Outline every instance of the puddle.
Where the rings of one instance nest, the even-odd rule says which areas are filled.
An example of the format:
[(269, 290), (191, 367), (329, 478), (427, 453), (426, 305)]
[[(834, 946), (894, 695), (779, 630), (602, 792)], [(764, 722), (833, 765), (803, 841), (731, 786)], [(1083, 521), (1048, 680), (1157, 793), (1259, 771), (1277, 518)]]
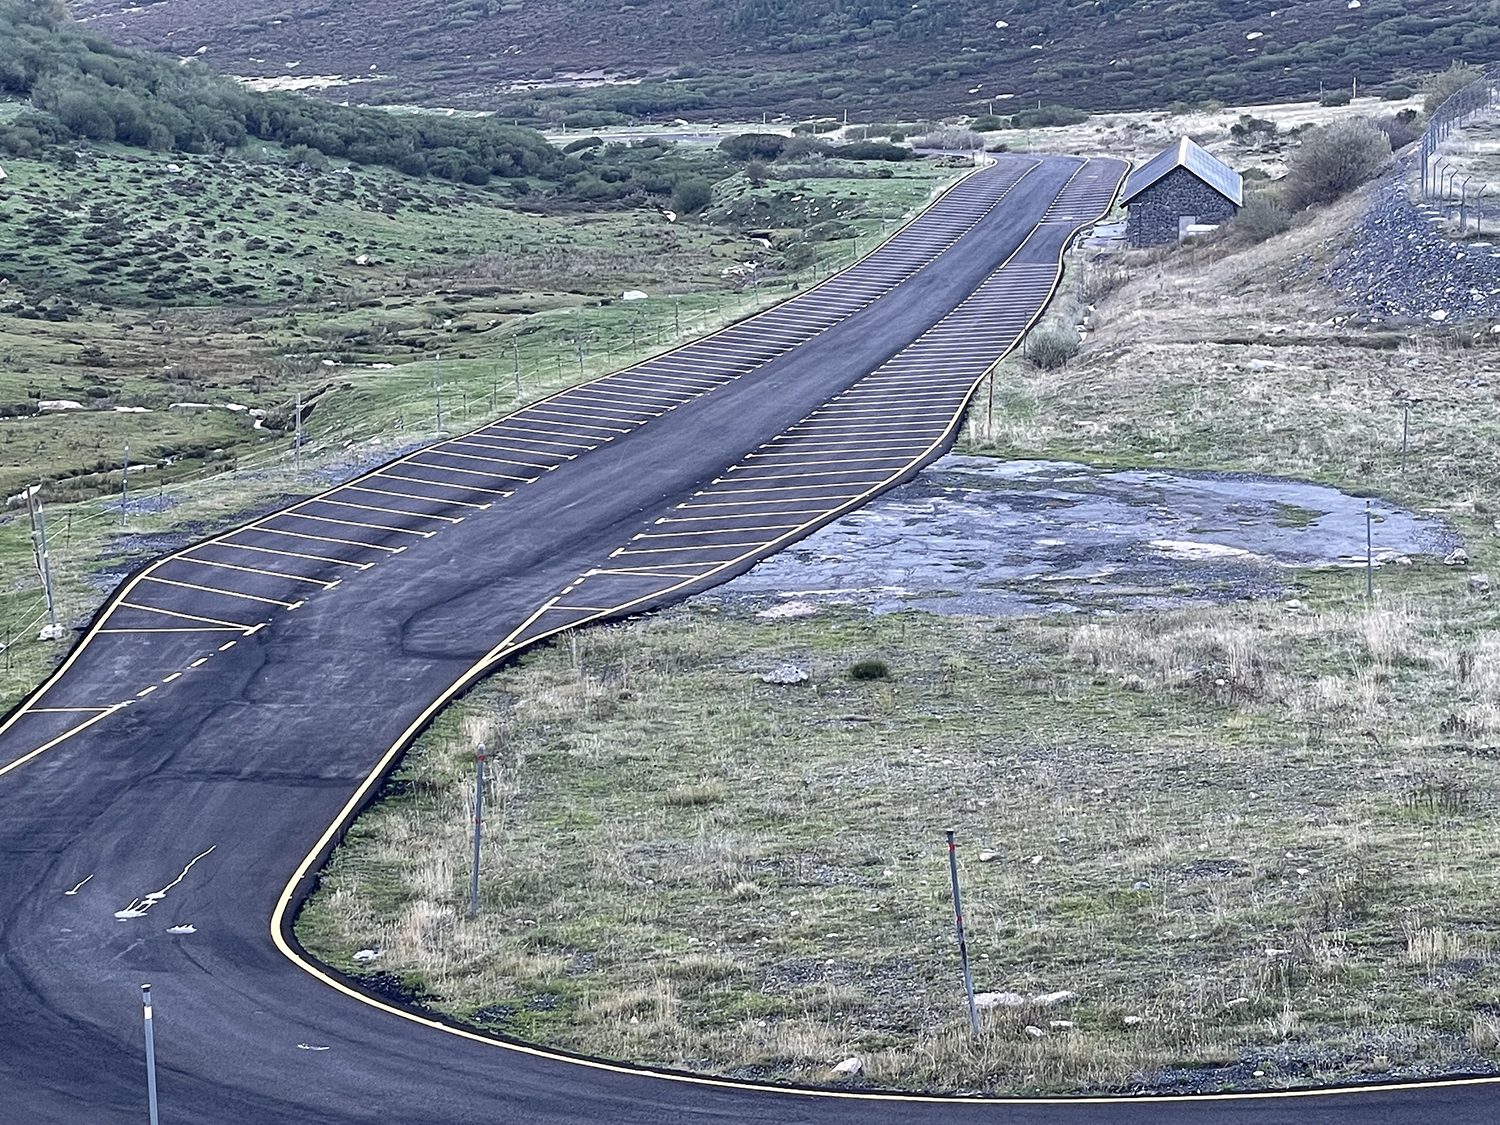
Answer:
[[(1365, 502), (1328, 486), (1249, 474), (1097, 470), (1081, 464), (947, 456), (913, 480), (696, 601), (782, 616), (810, 612), (818, 605), (858, 605), (878, 613), (909, 609), (984, 615), (1167, 608), (1281, 594), (1294, 567), (1364, 566)], [(1374, 546), (1377, 563), (1399, 562), (1416, 555), (1445, 555), (1460, 542), (1447, 524), (1375, 501)]]

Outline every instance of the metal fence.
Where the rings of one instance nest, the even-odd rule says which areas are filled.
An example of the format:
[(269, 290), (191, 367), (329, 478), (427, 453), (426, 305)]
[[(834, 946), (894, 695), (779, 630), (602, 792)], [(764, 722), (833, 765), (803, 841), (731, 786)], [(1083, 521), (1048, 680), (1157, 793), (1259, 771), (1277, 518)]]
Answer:
[[(1485, 68), (1481, 78), (1460, 89), (1443, 102), (1432, 114), (1421, 138), (1420, 155), (1421, 192), (1424, 200), (1440, 200), (1446, 214), (1455, 211), (1460, 230), (1467, 229), (1470, 210), (1478, 216), (1482, 232), (1484, 195), (1492, 188), (1486, 179), (1471, 198), (1470, 186), (1475, 174), (1464, 175), (1464, 169), (1441, 152), (1441, 145), (1450, 135), (1481, 112), (1500, 102), (1500, 63)], [(1454, 198), (1455, 186), (1459, 194)]]

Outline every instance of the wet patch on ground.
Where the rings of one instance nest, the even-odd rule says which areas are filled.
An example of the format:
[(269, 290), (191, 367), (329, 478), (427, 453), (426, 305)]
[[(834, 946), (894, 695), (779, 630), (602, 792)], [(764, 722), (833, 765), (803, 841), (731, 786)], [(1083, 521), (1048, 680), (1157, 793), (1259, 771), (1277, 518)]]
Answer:
[[(1362, 567), (1366, 556), (1366, 500), (1316, 483), (1247, 474), (1178, 472), (1152, 469), (1109, 471), (1069, 462), (1009, 461), (952, 455), (935, 462), (915, 478), (696, 601), (775, 616), (797, 616), (827, 605), (860, 606), (878, 613), (914, 609), (953, 614), (989, 615), (1158, 609), (1281, 595), (1298, 568)], [(1461, 542), (1448, 525), (1377, 499), (1371, 501), (1373, 555), (1377, 566), (1403, 563), (1417, 556), (1446, 555)]]

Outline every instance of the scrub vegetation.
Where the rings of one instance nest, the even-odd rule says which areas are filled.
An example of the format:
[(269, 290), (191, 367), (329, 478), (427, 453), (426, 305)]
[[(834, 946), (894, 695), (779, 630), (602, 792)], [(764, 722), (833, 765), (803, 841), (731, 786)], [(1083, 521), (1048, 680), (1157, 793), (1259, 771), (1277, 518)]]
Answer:
[(1487, 64), (1500, 47), (1493, 0), (1468, 0), (1439, 7), (1367, 0), (1355, 10), (1342, 3), (1251, 4), (1241, 0), (1007, 0), (979, 6), (952, 0), (732, 0), (644, 0), (625, 11), (603, 0), (416, 0), (394, 13), (390, 0), (359, 0), (335, 11), (319, 5), (273, 11), (243, 2), (184, 10), (148, 6), (124, 11), (106, 0), (76, 0), (74, 10), (121, 40), (179, 55), (203, 48), (202, 61), (221, 72), (323, 87), (332, 100), (449, 105), (496, 112), (502, 119), (596, 127), (635, 121), (785, 115), (793, 121), (826, 114), (863, 123), (897, 114), (1012, 113), (1046, 102), (1095, 111), (1274, 101), (1315, 95), (1320, 90), (1381, 89), (1458, 60)]
[[(498, 674), (435, 723), (337, 852), (297, 925), (307, 949), (371, 989), (507, 1034), (585, 1053), (751, 1078), (996, 1092), (1244, 1089), (1496, 1070), (1497, 862), (1500, 857), (1500, 614), (1488, 575), (1500, 564), (1493, 383), (1498, 353), (1487, 325), (1361, 327), (1317, 281), (1368, 196), (1366, 188), (1251, 246), (1233, 237), (1076, 263), (1045, 327), (1083, 337), (1077, 356), (1052, 367), (1013, 357), (977, 399), (960, 448), (1005, 457), (1073, 459), (1097, 465), (1248, 471), (1315, 479), (1444, 518), (1465, 538), (1468, 562), (1421, 558), (1379, 569), (1370, 603), (1358, 569), (1289, 571), (1280, 599), (1140, 614), (989, 619), (827, 610), (808, 618), (756, 619), (711, 596), (652, 617), (561, 639)], [(971, 1038), (952, 940), (943, 829), (957, 828), (977, 988), (998, 995)], [(483, 742), (493, 760), (479, 918), (467, 916), (473, 750)], [(787, 662), (809, 671), (805, 684), (774, 685), (762, 677)], [(1403, 407), (1413, 405), (1407, 462), (1401, 462)], [(852, 1056), (862, 1063), (854, 1078), (831, 1069)]]
[[(0, 194), (0, 497), (10, 498), (0, 522), (0, 711), (38, 682), (67, 645), (32, 642), (44, 605), (20, 492), (41, 483), (62, 625), (81, 625), (117, 580), (145, 559), (260, 509), (324, 487), (339, 475), (436, 434), (476, 425), (569, 384), (619, 367), (780, 300), (872, 247), (964, 169), (943, 160), (893, 162), (824, 152), (817, 168), (779, 162), (762, 178), (706, 145), (601, 142), (553, 156), (559, 178), (526, 177), (483, 185), (349, 161), (281, 143), (201, 144), (182, 152), (32, 128), (49, 113), (0, 101), (0, 144), (25, 154), (4, 157)], [(130, 76), (182, 69), (63, 29), (64, 38), (0, 42), (0, 58), (33, 51), (61, 85), (102, 68), (163, 115), (172, 109), (161, 83), (133, 86)], [(236, 97), (260, 98), (189, 67), (185, 89), (229, 87)], [(706, 197), (696, 215), (667, 213), (686, 193)], [(300, 396), (304, 444), (299, 475), (292, 450)], [(130, 501), (122, 522), (118, 502), (128, 456)]]

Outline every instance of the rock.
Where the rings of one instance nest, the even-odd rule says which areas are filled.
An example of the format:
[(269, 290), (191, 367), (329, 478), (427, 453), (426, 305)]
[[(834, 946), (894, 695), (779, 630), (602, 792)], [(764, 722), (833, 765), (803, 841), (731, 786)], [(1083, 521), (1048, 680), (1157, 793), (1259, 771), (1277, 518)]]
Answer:
[(976, 1008), (982, 1010), (998, 1008), (1011, 1008), (1024, 1006), (1027, 1002), (1025, 997), (1015, 992), (1001, 991), (1003, 992), (988, 992), (976, 994), (974, 998)]
[(859, 1075), (862, 1071), (863, 1067), (862, 1061), (856, 1057), (850, 1057), (837, 1064), (832, 1069), (832, 1074), (841, 1077), (851, 1077)]
[(627, 290), (622, 293), (621, 299), (625, 301), (635, 301), (648, 299), (648, 293), (638, 290)]
[(979, 860), (982, 862), (991, 862), (999, 858), (999, 853), (989, 850), (984, 850), (979, 853)]
[(373, 949), (362, 949), (353, 954), (353, 960), (360, 962), (364, 962), (373, 960), (381, 956), (381, 952)]
[(1031, 1002), (1040, 1007), (1054, 1007), (1077, 1000), (1079, 995), (1071, 990), (1061, 990), (1054, 992), (1039, 994), (1033, 997)]
[(40, 400), (37, 405), (38, 413), (81, 410), (86, 409), (82, 403), (72, 400)]
[(1060, 1019), (1056, 1019), (1049, 1022), (1049, 1027), (1053, 1030), (1065, 1030), (1072, 1029), (1076, 1026), (1073, 1021)]
[(1123, 1018), (1124, 1026), (1131, 1027), (1137, 1026), (1144, 1022), (1142, 1017), (1135, 1015), (1128, 1015)]
[(1467, 553), (1464, 549), (1460, 547), (1451, 552), (1444, 560), (1445, 564), (1449, 566), (1467, 566), (1470, 560)]
[(1474, 574), (1468, 578), (1468, 589), (1470, 593), (1478, 595), (1488, 595), (1491, 591), (1491, 580), (1487, 574)]
[(1032, 1038), (1041, 1038), (1046, 1034), (1041, 1028), (1034, 1025), (1027, 1025), (1025, 1028), (1025, 1033)]
[(804, 601), (790, 601), (758, 612), (756, 616), (763, 619), (782, 619), (806, 617), (816, 615), (819, 611), (815, 604)]
[(775, 684), (787, 685), (805, 682), (810, 678), (807, 671), (793, 664), (783, 664), (762, 676), (763, 682)]

